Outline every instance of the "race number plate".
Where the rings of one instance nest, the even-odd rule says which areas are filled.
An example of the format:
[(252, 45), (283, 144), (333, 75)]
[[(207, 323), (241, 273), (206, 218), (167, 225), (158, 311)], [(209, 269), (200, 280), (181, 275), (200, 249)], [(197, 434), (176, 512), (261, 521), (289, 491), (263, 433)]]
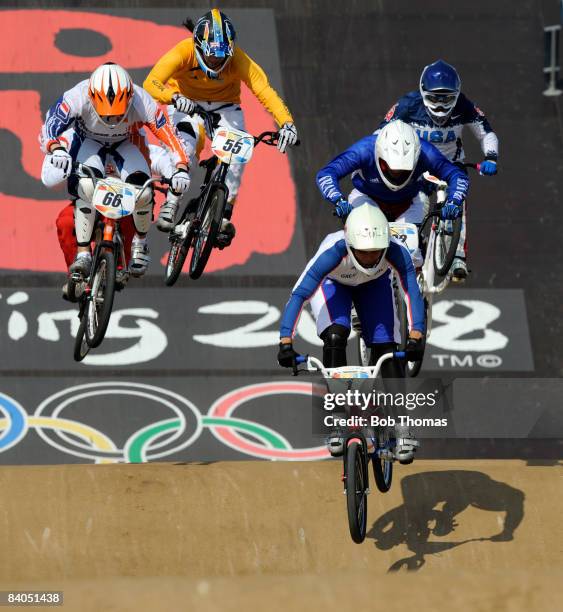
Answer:
[(396, 241), (400, 241), (409, 251), (411, 255), (418, 249), (418, 230), (416, 225), (411, 223), (397, 222), (390, 222), (389, 224), (391, 235)]
[(447, 187), (447, 182), (443, 181), (436, 177), (432, 175), (427, 171), (423, 173), (423, 178), (429, 182), (435, 184), (438, 188), (443, 187)]
[(130, 186), (116, 179), (108, 178), (97, 182), (92, 201), (95, 208), (106, 217), (112, 219), (119, 219), (131, 214), (135, 207), (135, 190)]
[(336, 371), (331, 373), (330, 378), (337, 379), (364, 378), (369, 378), (369, 373), (364, 370), (360, 367), (349, 367), (347, 368), (340, 368)]
[(213, 152), (222, 162), (242, 164), (248, 162), (252, 157), (254, 146), (254, 137), (245, 132), (233, 129), (225, 128), (220, 128), (216, 131), (211, 147)]

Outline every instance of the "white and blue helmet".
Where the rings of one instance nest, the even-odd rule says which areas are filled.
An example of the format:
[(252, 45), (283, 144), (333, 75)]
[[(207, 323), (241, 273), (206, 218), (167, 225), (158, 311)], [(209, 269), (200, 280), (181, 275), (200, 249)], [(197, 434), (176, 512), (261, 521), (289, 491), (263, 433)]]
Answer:
[(457, 102), (461, 88), (461, 82), (458, 74), (454, 67), (442, 60), (438, 60), (424, 68), (420, 80), (420, 92), (425, 106), (430, 117), (436, 124), (441, 125), (447, 121), (451, 114)]

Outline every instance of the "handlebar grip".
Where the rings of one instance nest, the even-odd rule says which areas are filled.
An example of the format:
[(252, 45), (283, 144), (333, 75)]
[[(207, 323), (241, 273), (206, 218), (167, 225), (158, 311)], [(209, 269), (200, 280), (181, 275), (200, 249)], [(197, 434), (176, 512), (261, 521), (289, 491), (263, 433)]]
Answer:
[(294, 146), (300, 146), (301, 142), (299, 138), (294, 144)]
[(306, 363), (308, 359), (308, 355), (298, 355), (295, 360), (296, 362), (296, 364), (301, 364)]
[(406, 352), (404, 351), (398, 351), (394, 353), (394, 358), (399, 359), (405, 359), (406, 357)]

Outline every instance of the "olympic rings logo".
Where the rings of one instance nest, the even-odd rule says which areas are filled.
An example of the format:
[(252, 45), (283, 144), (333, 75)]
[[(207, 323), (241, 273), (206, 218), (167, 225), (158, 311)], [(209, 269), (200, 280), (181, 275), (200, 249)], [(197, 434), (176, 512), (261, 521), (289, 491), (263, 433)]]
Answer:
[[(306, 382), (265, 382), (241, 387), (225, 394), (213, 403), (207, 415), (202, 415), (195, 404), (180, 394), (158, 386), (132, 382), (112, 381), (77, 385), (55, 393), (40, 403), (33, 415), (29, 415), (18, 401), (0, 392), (0, 452), (4, 452), (20, 443), (31, 428), (48, 445), (66, 454), (98, 463), (137, 463), (162, 459), (188, 448), (198, 440), (204, 430), (208, 430), (218, 441), (239, 452), (256, 458), (274, 460), (317, 460), (329, 457), (325, 446), (294, 448), (287, 438), (266, 425), (235, 416), (235, 411), (249, 401), (276, 395), (322, 395), (322, 389)], [(79, 402), (94, 398), (100, 407), (98, 417), (102, 416), (104, 397), (118, 396), (132, 400), (142, 399), (154, 402), (169, 412), (170, 416), (144, 426), (129, 434), (124, 444), (120, 446), (108, 435), (92, 425), (80, 422), (67, 416)], [(105, 415), (105, 420), (111, 421), (116, 415)]]

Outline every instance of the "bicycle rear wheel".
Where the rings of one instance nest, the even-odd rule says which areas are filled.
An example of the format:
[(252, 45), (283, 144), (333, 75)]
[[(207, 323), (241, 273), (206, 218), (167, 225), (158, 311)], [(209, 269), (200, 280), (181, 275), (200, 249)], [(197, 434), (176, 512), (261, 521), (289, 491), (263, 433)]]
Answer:
[[(376, 432), (378, 442), (376, 452), (372, 457), (373, 471), (376, 484), (379, 491), (383, 493), (388, 492), (391, 486), (393, 473), (393, 460), (391, 456), (386, 456), (390, 449), (390, 440), (389, 431), (379, 428)], [(382, 456), (378, 455), (379, 450), (383, 451)]]
[(79, 362), (83, 360), (89, 352), (90, 348), (85, 335), (86, 328), (87, 322), (87, 314), (85, 310), (81, 318), (80, 323), (77, 334), (75, 338), (74, 347), (74, 351), (73, 355), (75, 361)]
[(115, 290), (115, 277), (116, 271), (115, 258), (113, 252), (109, 251), (103, 251), (99, 254), (90, 285), (91, 291), (85, 314), (87, 320), (86, 327), (86, 338), (88, 345), (92, 348), (99, 346), (103, 340), (105, 335), (111, 314)]
[(434, 246), (433, 260), (435, 271), (438, 276), (445, 277), (449, 271), (456, 253), (461, 234), (462, 218), (460, 217), (452, 221), (448, 222), (440, 220), (437, 225)]
[(220, 188), (216, 188), (210, 193), (206, 199), (205, 205), (200, 217), (200, 221), (195, 238), (190, 265), (189, 274), (192, 279), (198, 279), (202, 274), (208, 261), (220, 228), (226, 203), (226, 199), (224, 190)]
[(347, 508), (348, 520), (350, 533), (354, 542), (361, 543), (365, 539), (367, 520), (367, 480), (366, 459), (363, 444), (357, 440), (352, 440), (348, 445), (346, 452), (346, 486)]

